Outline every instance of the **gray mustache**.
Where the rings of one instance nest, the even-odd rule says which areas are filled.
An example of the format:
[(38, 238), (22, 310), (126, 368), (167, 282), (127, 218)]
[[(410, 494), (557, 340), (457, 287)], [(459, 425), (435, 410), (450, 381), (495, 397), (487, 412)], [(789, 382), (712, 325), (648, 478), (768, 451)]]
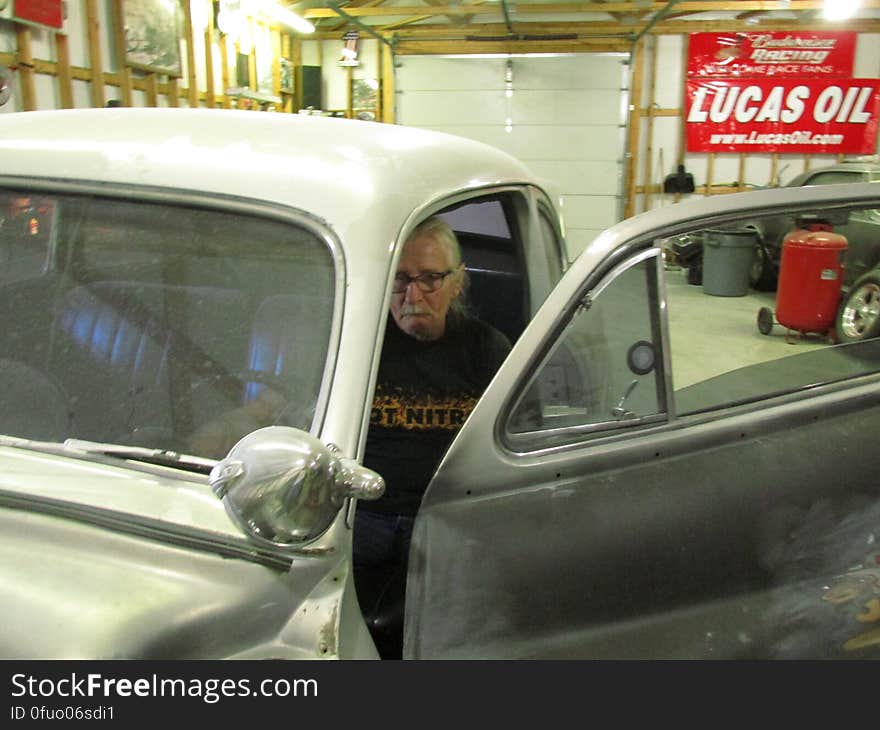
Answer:
[(399, 311), (399, 316), (407, 316), (425, 314), (430, 313), (425, 309), (417, 305), (402, 305)]

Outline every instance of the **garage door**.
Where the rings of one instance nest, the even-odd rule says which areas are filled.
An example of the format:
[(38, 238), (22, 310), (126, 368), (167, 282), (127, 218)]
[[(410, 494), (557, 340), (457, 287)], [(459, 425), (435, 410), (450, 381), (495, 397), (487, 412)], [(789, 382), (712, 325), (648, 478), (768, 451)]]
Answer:
[(553, 191), (562, 197), (570, 257), (575, 257), (598, 232), (621, 219), (623, 156), (625, 144), (625, 117), (628, 100), (628, 56), (624, 54), (573, 54), (554, 56), (500, 56), (487, 57), (399, 56), (395, 87), (398, 91), (396, 118), (399, 124), (439, 130), (486, 142), (511, 153), (527, 165), (537, 175), (548, 180)]

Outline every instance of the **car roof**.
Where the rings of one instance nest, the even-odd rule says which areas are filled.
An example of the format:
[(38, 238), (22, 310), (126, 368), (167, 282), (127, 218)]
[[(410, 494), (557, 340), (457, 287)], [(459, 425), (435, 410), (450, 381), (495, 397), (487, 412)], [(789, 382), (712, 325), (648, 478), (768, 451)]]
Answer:
[(846, 159), (840, 162), (825, 166), (809, 169), (799, 174), (790, 181), (786, 186), (795, 186), (802, 185), (813, 176), (820, 173), (834, 172), (849, 173), (871, 173), (874, 178), (880, 177), (880, 163), (874, 158), (868, 159)]
[(340, 228), (375, 214), (380, 203), (383, 216), (401, 221), (419, 207), (461, 190), (508, 183), (538, 182), (526, 167), (511, 156), (485, 144), (429, 130), (364, 121), (278, 113), (212, 109), (166, 108), (101, 108), (0, 114), (0, 175), (137, 184), (260, 199), (295, 206)]

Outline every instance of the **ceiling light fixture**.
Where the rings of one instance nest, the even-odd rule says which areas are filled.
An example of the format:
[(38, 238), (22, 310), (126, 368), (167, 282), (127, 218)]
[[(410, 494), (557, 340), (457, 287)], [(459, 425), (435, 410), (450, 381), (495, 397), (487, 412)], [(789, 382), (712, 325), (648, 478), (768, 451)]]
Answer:
[(861, 0), (824, 0), (822, 15), (824, 19), (833, 21), (851, 18), (861, 6)]
[(264, 0), (260, 5), (260, 11), (266, 15), (295, 30), (302, 33), (314, 33), (315, 27), (312, 23), (286, 8), (270, 0)]

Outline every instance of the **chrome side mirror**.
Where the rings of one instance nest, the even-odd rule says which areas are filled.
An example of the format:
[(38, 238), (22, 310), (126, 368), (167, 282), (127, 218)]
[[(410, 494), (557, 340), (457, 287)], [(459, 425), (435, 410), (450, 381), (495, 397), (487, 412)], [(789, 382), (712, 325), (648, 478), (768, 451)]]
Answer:
[(305, 544), (316, 539), (328, 529), (346, 498), (373, 500), (384, 494), (385, 482), (379, 475), (349, 459), (338, 457), (335, 447), (329, 447), (308, 433), (296, 428), (273, 426), (257, 430), (242, 438), (212, 470), (209, 479), (213, 491), (223, 502), (232, 519), (258, 541), (264, 541), (276, 546), (293, 546)]

